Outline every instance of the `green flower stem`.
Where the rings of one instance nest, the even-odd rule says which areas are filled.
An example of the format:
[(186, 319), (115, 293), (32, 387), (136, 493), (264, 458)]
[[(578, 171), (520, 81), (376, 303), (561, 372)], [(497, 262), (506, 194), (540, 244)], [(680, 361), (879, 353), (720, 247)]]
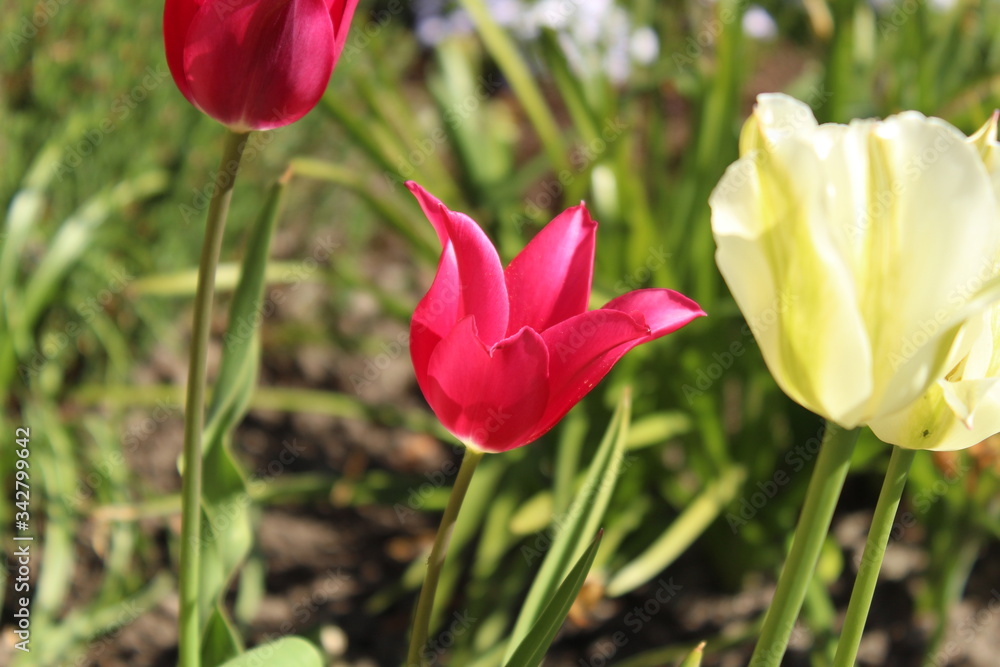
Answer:
[(916, 451), (894, 446), (889, 465), (877, 503), (856, 579), (852, 592), (834, 661), (834, 667), (853, 667), (889, 538), (910, 468)]
[(179, 618), (179, 666), (184, 667), (199, 667), (201, 620), (199, 616), (200, 538), (202, 475), (202, 433), (204, 426), (206, 363), (216, 272), (220, 254), (224, 229), (236, 175), (248, 134), (229, 132), (226, 137), (219, 175), (209, 207), (200, 261), (195, 299), (184, 417), (184, 440), (182, 458), (182, 515), (179, 578), (180, 609)]
[(773, 600), (766, 614), (760, 637), (750, 662), (750, 667), (778, 667), (787, 647), (792, 630), (801, 608), (831, 522), (834, 511), (847, 474), (851, 457), (860, 429), (846, 430), (828, 421), (818, 459), (814, 469), (790, 551), (779, 579)]
[(428, 559), (427, 571), (415, 611), (406, 667), (420, 667), (425, 664), (422, 654), (428, 639), (430, 622), (436, 591), (453, 529), (461, 506), (476, 468), (485, 454), (467, 447)]

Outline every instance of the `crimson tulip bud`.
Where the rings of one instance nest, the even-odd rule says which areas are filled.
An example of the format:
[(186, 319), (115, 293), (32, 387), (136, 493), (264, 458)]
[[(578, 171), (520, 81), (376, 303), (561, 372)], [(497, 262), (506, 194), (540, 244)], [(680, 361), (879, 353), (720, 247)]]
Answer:
[(314, 107), (325, 90), (337, 60), (343, 48), (358, 0), (166, 0), (164, 15), (164, 39), (168, 65), (178, 88), (195, 107), (237, 132), (273, 129), (295, 122)]

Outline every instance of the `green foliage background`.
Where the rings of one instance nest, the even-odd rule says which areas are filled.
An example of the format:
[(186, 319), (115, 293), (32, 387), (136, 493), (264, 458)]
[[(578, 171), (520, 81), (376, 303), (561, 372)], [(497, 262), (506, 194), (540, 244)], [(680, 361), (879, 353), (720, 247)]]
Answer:
[[(332, 387), (302, 389), (295, 381), (262, 385), (250, 399), (250, 408), (325, 415), (447, 440), (411, 384), (404, 400), (372, 400), (357, 377), (394, 344), (433, 272), (437, 251), (431, 230), (401, 183), (409, 177), (484, 224), (507, 260), (556, 212), (585, 198), (600, 223), (594, 305), (632, 287), (655, 285), (690, 293), (710, 315), (664, 340), (634, 350), (561, 426), (536, 444), (484, 462), (453, 551), (470, 565), (446, 579), (440, 615), (460, 601), (482, 620), (449, 651), (449, 665), (495, 665), (551, 533), (565, 516), (624, 389), (631, 387), (633, 417), (618, 483), (610, 498), (592, 578), (609, 598), (640, 595), (683, 553), (696, 553), (717, 589), (731, 593), (777, 574), (804, 494), (820, 423), (778, 391), (714, 264), (707, 196), (736, 154), (737, 133), (758, 92), (783, 90), (811, 104), (822, 122), (918, 109), (972, 132), (1000, 103), (1000, 8), (994, 0), (959, 1), (943, 12), (916, 0), (874, 6), (860, 0), (761, 1), (778, 22), (777, 38), (761, 42), (742, 34), (742, 2), (626, 2), (637, 25), (652, 25), (660, 38), (660, 56), (619, 86), (597, 71), (579, 78), (551, 34), (528, 46), (514, 41), (466, 0), (479, 30), (424, 49), (414, 39), (406, 2), (364, 2), (326, 98), (304, 121), (260, 138), (238, 181), (223, 257), (221, 318), (251, 224), (265, 203), (265, 189), (291, 165), (292, 174), (267, 277), (270, 286), (316, 285), (326, 297), (309, 318), (263, 317), (261, 356), (271, 368), (305, 345), (335, 351), (350, 367)], [(7, 215), (0, 233), (0, 479), (0, 545), (10, 555), (15, 427), (32, 427), (32, 516), (39, 537), (32, 617), (38, 645), (15, 665), (68, 664), (131, 618), (122, 609), (148, 607), (175, 589), (177, 479), (152, 490), (138, 483), (127, 462), (148, 441), (125, 428), (127, 415), (141, 414), (160, 424), (179, 418), (180, 384), (146, 371), (157, 354), (183, 359), (207, 184), (213, 176), (223, 130), (189, 106), (172, 84), (162, 52), (160, 3), (47, 1), (4, 4), (0, 34), (0, 200)], [(949, 611), (963, 597), (984, 606), (990, 591), (965, 588), (971, 570), (997, 551), (1000, 522), (996, 444), (949, 457), (917, 456), (898, 538), (926, 550), (927, 565), (919, 572), (913, 618), (929, 619), (925, 654), (939, 652)], [(399, 507), (426, 478), (385, 466), (354, 476), (291, 470), (250, 488), (253, 516), (277, 505)], [(811, 664), (828, 664), (837, 626), (835, 592), (855, 569), (833, 537), (803, 617), (814, 638)], [(710, 640), (707, 653), (752, 644), (753, 624), (661, 642), (618, 664), (636, 667), (680, 660), (696, 639)], [(871, 508), (888, 456), (887, 448), (866, 433), (856, 455), (845, 510)], [(409, 605), (421, 571), (419, 556), (400, 583), (387, 581), (354, 612), (377, 619), (395, 604)], [(254, 555), (232, 597), (237, 623), (246, 626), (261, 595), (263, 561)], [(369, 331), (348, 324), (359, 300), (374, 304), (382, 326)], [(416, 512), (441, 509), (448, 482), (429, 493)], [(84, 596), (72, 584), (79, 571), (99, 573)], [(149, 519), (167, 528), (163, 541), (141, 527)], [(317, 639), (325, 619), (315, 618), (301, 632)], [(6, 621), (12, 581), (0, 582)], [(104, 549), (95, 553), (91, 537), (99, 528)], [(232, 445), (241, 459), (241, 430)]]

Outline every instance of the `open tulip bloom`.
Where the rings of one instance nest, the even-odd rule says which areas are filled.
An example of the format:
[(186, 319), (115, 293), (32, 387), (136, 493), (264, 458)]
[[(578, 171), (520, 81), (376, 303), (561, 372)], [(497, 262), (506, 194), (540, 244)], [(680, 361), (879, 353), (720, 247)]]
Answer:
[(347, 39), (348, 31), (358, 0), (166, 0), (164, 16), (164, 38), (168, 65), (178, 88), (194, 106), (236, 132), (273, 129), (295, 122), (313, 108), (327, 87), (334, 67)]
[(443, 249), (435, 280), (415, 311), (411, 326), (410, 347), (417, 380), (425, 398), (444, 425), (470, 448), (494, 453), (525, 445), (547, 432), (608, 373), (614, 364), (633, 347), (671, 333), (705, 313), (692, 300), (670, 289), (640, 289), (617, 297), (599, 309), (588, 312), (597, 226), (582, 203), (563, 212), (545, 227), (504, 270), (496, 250), (479, 225), (467, 216), (450, 210), (415, 183), (407, 184), (435, 229)]
[[(754, 331), (769, 369), (782, 389), (798, 403), (848, 429), (905, 408), (948, 372), (957, 346), (963, 345), (962, 326), (1000, 296), (995, 276), (1000, 250), (1000, 175), (972, 141), (943, 121), (909, 111), (882, 121), (862, 120), (846, 125), (817, 125), (809, 106), (783, 95), (762, 95), (741, 136), (741, 159), (731, 166), (711, 196), (712, 226), (718, 246), (717, 262), (739, 306), (749, 320), (775, 321)], [(920, 447), (920, 442), (895, 442), (903, 446)]]
[(869, 425), (878, 437), (894, 446), (845, 620), (833, 667), (852, 667), (889, 535), (915, 449), (965, 448), (1000, 430), (1000, 311), (994, 304), (1000, 297), (1000, 166), (995, 117), (970, 139), (942, 120), (907, 111), (882, 121), (857, 119), (848, 125), (818, 124), (808, 106), (782, 94), (762, 95), (740, 138), (740, 159), (729, 168), (710, 198), (717, 263), (737, 303), (751, 325), (767, 365), (779, 386), (795, 401), (828, 419), (828, 427), (793, 542), (751, 664), (761, 667), (779, 665), (800, 608), (847, 471), (859, 426)]
[(406, 183), (435, 229), (443, 250), (435, 279), (416, 309), (411, 323), (410, 352), (419, 386), (437, 417), (467, 448), (428, 560), (428, 568), (415, 613), (407, 665), (422, 665), (437, 582), (452, 528), (477, 463), (488, 452), (502, 452), (530, 443), (548, 431), (608, 373), (615, 363), (634, 346), (665, 336), (704, 314), (695, 302), (667, 288), (636, 290), (613, 299), (602, 308), (588, 312), (593, 269), (597, 226), (582, 203), (565, 211), (544, 227), (504, 270), (494, 246), (476, 222), (464, 214), (453, 212), (414, 182)]

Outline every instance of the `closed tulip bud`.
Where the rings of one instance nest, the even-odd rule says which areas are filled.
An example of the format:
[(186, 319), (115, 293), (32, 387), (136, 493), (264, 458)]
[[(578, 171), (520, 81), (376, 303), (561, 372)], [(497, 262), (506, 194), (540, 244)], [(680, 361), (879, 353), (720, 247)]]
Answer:
[(785, 95), (762, 95), (740, 138), (740, 159), (729, 168), (710, 198), (718, 266), (759, 343), (766, 364), (782, 389), (798, 403), (847, 429), (870, 423), (906, 408), (946, 376), (969, 348), (967, 322), (979, 319), (990, 303), (1000, 297), (996, 263), (1000, 255), (1000, 179), (995, 178), (993, 138), (978, 134), (970, 139), (942, 120), (907, 111), (882, 121), (865, 120), (818, 126), (809, 107)]
[(643, 289), (623, 294), (599, 309), (588, 311), (597, 226), (582, 203), (558, 215), (504, 268), (492, 243), (472, 218), (452, 211), (413, 182), (407, 184), (435, 229), (443, 249), (434, 283), (415, 309), (411, 325), (410, 350), (418, 385), (429, 404), (445, 427), (468, 446), (480, 451), (500, 452), (524, 445), (546, 433), (609, 372), (615, 363), (631, 348), (673, 332), (705, 313), (689, 298), (668, 289)]
[(166, 0), (164, 15), (164, 39), (168, 65), (178, 88), (194, 106), (234, 131), (267, 130), (290, 124), (303, 116), (315, 106), (325, 90), (336, 62), (344, 46), (358, 0)]

